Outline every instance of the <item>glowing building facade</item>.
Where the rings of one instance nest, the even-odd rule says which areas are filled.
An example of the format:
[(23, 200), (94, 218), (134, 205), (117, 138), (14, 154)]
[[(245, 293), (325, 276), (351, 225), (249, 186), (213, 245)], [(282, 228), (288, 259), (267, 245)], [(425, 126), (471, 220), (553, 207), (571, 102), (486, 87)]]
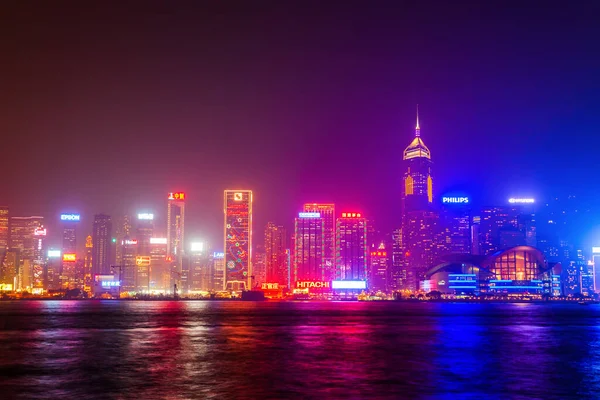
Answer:
[(336, 248), (336, 225), (335, 204), (306, 203), (303, 208), (303, 212), (315, 212), (320, 214), (324, 224), (324, 243), (323, 266), (326, 281), (333, 280), (335, 276)]
[(184, 251), (185, 217), (185, 205), (186, 195), (182, 192), (172, 192), (168, 194), (167, 225), (167, 253), (174, 261), (180, 259)]
[(418, 112), (414, 139), (404, 151), (403, 160), (405, 170), (402, 188), (402, 245), (403, 255), (406, 271), (406, 278), (402, 284), (402, 289), (415, 290), (419, 288), (419, 281), (423, 279), (426, 271), (435, 262), (437, 246), (434, 240), (438, 231), (439, 214), (432, 210), (433, 192), (432, 164), (430, 151), (421, 138)]
[(354, 212), (348, 213), (344, 212), (337, 220), (336, 225), (336, 280), (363, 281), (367, 281), (367, 253), (368, 249), (367, 240), (367, 220), (359, 213)]
[(9, 207), (0, 206), (0, 281), (2, 278), (2, 271), (4, 258), (9, 245)]
[(368, 287), (373, 291), (387, 292), (388, 288), (387, 282), (388, 280), (388, 265), (389, 261), (388, 254), (384, 241), (377, 248), (373, 248), (370, 252), (369, 264), (370, 276)]
[(252, 191), (248, 190), (225, 190), (224, 195), (224, 240), (225, 274), (225, 290), (237, 291), (244, 290), (249, 290), (251, 287), (252, 265)]
[(85, 245), (84, 270), (84, 289), (87, 293), (91, 292), (92, 282), (92, 264), (93, 250), (93, 246), (92, 235), (87, 235)]
[(92, 261), (92, 276), (102, 274), (106, 275), (111, 273), (111, 251), (113, 247), (112, 244), (112, 221), (110, 216), (103, 214), (96, 214), (94, 218), (92, 237), (94, 243)]
[(300, 281), (325, 281), (326, 274), (324, 267), (324, 252), (325, 244), (324, 221), (318, 212), (301, 212), (295, 220), (294, 240), (293, 275), (293, 285)]
[(287, 230), (282, 226), (269, 222), (266, 227), (265, 232), (266, 275), (265, 281), (271, 283), (278, 283), (279, 286), (291, 287), (288, 281), (288, 276), (289, 276), (286, 251), (287, 247)]

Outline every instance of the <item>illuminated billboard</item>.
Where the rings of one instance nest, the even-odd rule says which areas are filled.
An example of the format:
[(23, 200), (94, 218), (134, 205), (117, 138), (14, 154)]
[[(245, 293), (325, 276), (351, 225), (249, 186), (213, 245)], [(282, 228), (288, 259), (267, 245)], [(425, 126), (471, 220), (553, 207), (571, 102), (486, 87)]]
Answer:
[(48, 258), (57, 258), (61, 256), (61, 251), (59, 250), (48, 250), (47, 255)]
[(137, 245), (138, 241), (137, 239), (134, 239), (130, 240), (126, 240), (122, 241), (122, 244), (127, 245)]
[(459, 197), (446, 196), (442, 197), (442, 203), (447, 204), (468, 204), (470, 201), (468, 197)]
[(76, 254), (72, 253), (67, 253), (63, 254), (63, 261), (66, 262), (72, 262), (76, 261)]
[(120, 285), (120, 281), (110, 281), (102, 280), (101, 282), (101, 286), (104, 287), (119, 287)]
[(168, 195), (168, 200), (175, 200), (180, 201), (185, 200), (185, 193), (183, 192), (170, 192)]
[(190, 248), (191, 252), (202, 252), (204, 248), (204, 243), (202, 242), (192, 242)]
[(150, 244), (167, 244), (167, 238), (150, 238)]
[(531, 204), (535, 202), (536, 201), (532, 198), (511, 198), (507, 201), (512, 204)]
[(36, 228), (35, 227), (34, 234), (36, 236), (46, 236), (47, 234), (47, 232), (46, 228), (40, 227)]
[(278, 290), (279, 288), (279, 283), (262, 283), (261, 285), (261, 289), (264, 290)]
[(141, 220), (152, 220), (154, 219), (154, 215), (151, 213), (138, 213), (138, 219)]
[(213, 254), (213, 258), (216, 259), (223, 259), (224, 257), (224, 252), (214, 252)]
[(151, 262), (151, 257), (149, 256), (136, 256), (136, 265), (139, 266), (149, 266)]
[(301, 289), (308, 288), (329, 288), (330, 286), (330, 282), (326, 281), (299, 281), (297, 282), (296, 283), (296, 287)]
[(342, 218), (361, 218), (361, 213), (359, 213), (351, 212), (353, 213), (345, 212), (341, 214)]
[(298, 217), (301, 218), (320, 218), (321, 216), (322, 215), (318, 212), (299, 212)]
[(72, 221), (77, 222), (75, 221), (80, 221), (80, 214), (61, 214), (60, 219), (63, 221)]
[(366, 281), (343, 281), (335, 280), (333, 281), (332, 282), (332, 288), (335, 289), (366, 289)]

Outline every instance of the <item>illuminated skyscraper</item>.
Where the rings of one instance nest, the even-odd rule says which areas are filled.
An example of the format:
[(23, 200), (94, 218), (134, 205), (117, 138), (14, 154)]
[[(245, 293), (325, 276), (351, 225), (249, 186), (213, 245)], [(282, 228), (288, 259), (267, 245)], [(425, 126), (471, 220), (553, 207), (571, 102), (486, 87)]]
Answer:
[(224, 190), (224, 241), (225, 265), (226, 269), (225, 274), (225, 290), (231, 290), (235, 291), (251, 289), (252, 263), (252, 191), (248, 190)]
[(0, 269), (2, 269), (2, 265), (4, 260), (5, 255), (9, 245), (9, 211), (8, 207), (0, 206)]
[(84, 270), (84, 290), (89, 293), (91, 292), (92, 282), (92, 264), (93, 250), (93, 246), (92, 235), (87, 235), (85, 245)]
[(175, 261), (179, 260), (183, 254), (184, 250), (185, 216), (185, 193), (181, 192), (172, 192), (168, 194), (167, 225), (167, 251), (169, 256)]
[(304, 212), (318, 212), (323, 220), (324, 224), (324, 243), (323, 266), (325, 273), (325, 280), (331, 280), (335, 278), (336, 246), (336, 238), (335, 234), (336, 230), (336, 225), (335, 204), (328, 204), (308, 203), (304, 205)]
[(43, 225), (43, 217), (35, 216), (30, 217), (10, 217), (10, 229), (9, 248), (17, 252), (18, 256), (17, 265), (17, 289), (27, 290), (36, 287), (43, 287), (43, 266), (45, 258), (44, 249), (44, 239), (46, 238), (47, 232)]
[(406, 288), (406, 282), (407, 274), (402, 237), (402, 229), (398, 228), (392, 232), (392, 240), (391, 247), (392, 251), (391, 266), (389, 270), (388, 290), (394, 291)]
[(414, 139), (404, 151), (403, 158), (405, 169), (402, 191), (402, 239), (404, 258), (406, 265), (406, 279), (403, 283), (404, 289), (416, 290), (419, 286), (419, 281), (423, 279), (427, 269), (432, 266), (436, 257), (436, 245), (433, 240), (436, 235), (439, 217), (437, 213), (432, 210), (433, 194), (433, 186), (431, 153), (420, 137), (420, 131), (419, 118), (417, 109), (417, 120)]
[(151, 246), (150, 242), (154, 231), (154, 215), (151, 213), (138, 213), (137, 218), (136, 241), (137, 241), (136, 276), (136, 292), (147, 292), (150, 288), (150, 269), (152, 268), (151, 257)]
[(212, 267), (213, 274), (212, 289), (215, 291), (223, 291), (225, 283), (225, 266), (224, 253), (218, 252), (213, 252), (211, 259), (213, 264)]
[(133, 224), (133, 219), (130, 215), (125, 215), (121, 217), (117, 225), (114, 236), (116, 240), (115, 247), (115, 259), (117, 264), (121, 262), (122, 258), (122, 254), (123, 244), (126, 237), (129, 239), (133, 237), (134, 232), (132, 222)]
[(479, 234), (480, 254), (485, 255), (491, 254), (497, 251), (521, 245), (537, 246), (535, 219), (534, 214), (527, 212), (523, 207), (515, 206), (504, 206), (502, 207), (484, 207), (481, 211), (480, 227)]
[(80, 214), (61, 214), (60, 218), (62, 223), (63, 227), (62, 249), (63, 253), (77, 253), (76, 240), (76, 227), (80, 219)]
[(168, 292), (170, 288), (170, 269), (166, 260), (167, 258), (167, 238), (163, 237), (162, 238), (154, 237), (150, 239), (150, 254), (151, 258), (150, 267), (150, 290)]
[(208, 249), (205, 249), (202, 242), (192, 243), (190, 251), (186, 253), (189, 255), (190, 262), (189, 279), (189, 291), (208, 291), (212, 289), (212, 284), (214, 273), (213, 268), (214, 264), (209, 256)]
[(137, 292), (137, 271), (138, 267), (136, 262), (138, 250), (137, 249), (137, 240), (128, 238), (130, 236), (125, 236), (120, 244), (121, 249), (120, 253), (121, 255), (121, 259), (116, 261), (120, 264), (119, 271), (114, 271), (119, 273), (119, 279), (121, 282), (121, 293), (130, 292)]
[(336, 279), (341, 280), (359, 280), (366, 281), (368, 276), (367, 271), (367, 252), (368, 248), (367, 243), (367, 223), (366, 218), (362, 217), (360, 213), (348, 213), (344, 212), (337, 220), (336, 227)]
[(94, 245), (93, 249), (92, 264), (92, 277), (99, 274), (111, 274), (111, 266), (112, 234), (112, 222), (110, 216), (103, 214), (98, 214), (94, 216), (93, 228), (93, 232), (92, 236)]
[(374, 291), (378, 291), (387, 292), (388, 263), (389, 261), (385, 243), (381, 242), (377, 248), (373, 248), (370, 253), (370, 281), (369, 288)]
[(325, 245), (324, 236), (324, 221), (318, 212), (301, 212), (295, 220), (294, 251), (293, 285), (299, 281), (326, 281), (326, 273), (324, 267), (324, 249)]
[[(471, 253), (471, 208), (468, 199), (465, 203), (451, 202), (442, 202), (440, 217), (440, 231), (438, 241), (438, 255), (451, 254), (467, 254)], [(450, 197), (444, 197), (444, 199), (457, 199)], [(464, 197), (458, 199), (467, 199)]]
[(288, 281), (289, 276), (286, 251), (287, 247), (287, 233), (284, 227), (276, 225), (270, 221), (266, 226), (265, 233), (266, 272), (266, 282), (273, 283), (277, 283), (281, 286), (291, 287)]

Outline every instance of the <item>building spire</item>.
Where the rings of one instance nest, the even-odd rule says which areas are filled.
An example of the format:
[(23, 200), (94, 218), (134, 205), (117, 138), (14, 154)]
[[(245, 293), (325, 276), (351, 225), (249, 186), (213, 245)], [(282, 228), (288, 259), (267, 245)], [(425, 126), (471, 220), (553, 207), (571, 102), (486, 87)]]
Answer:
[(418, 103), (417, 106), (416, 123), (415, 135), (416, 137), (420, 137), (420, 133), (419, 118), (419, 114)]

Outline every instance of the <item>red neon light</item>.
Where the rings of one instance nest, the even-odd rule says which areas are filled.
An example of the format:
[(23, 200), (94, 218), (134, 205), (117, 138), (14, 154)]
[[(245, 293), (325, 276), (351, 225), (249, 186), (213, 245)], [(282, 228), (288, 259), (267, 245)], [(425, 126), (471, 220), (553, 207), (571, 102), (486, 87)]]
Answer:
[(361, 218), (361, 213), (351, 212), (353, 213), (345, 212), (343, 214), (342, 212), (342, 217), (345, 218)]
[(180, 201), (185, 199), (185, 193), (183, 192), (170, 192), (168, 195), (168, 200), (178, 200)]

